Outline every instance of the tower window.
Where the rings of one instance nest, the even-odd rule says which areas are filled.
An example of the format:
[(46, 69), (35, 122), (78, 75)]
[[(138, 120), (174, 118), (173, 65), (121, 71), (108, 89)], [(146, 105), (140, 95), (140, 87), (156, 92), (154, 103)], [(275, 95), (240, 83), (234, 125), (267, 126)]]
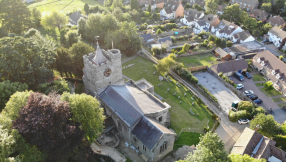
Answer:
[(143, 145), (143, 149), (146, 153), (146, 147), (147, 146)]
[(162, 121), (162, 117), (162, 116), (158, 118), (160, 119), (158, 119), (160, 123)]

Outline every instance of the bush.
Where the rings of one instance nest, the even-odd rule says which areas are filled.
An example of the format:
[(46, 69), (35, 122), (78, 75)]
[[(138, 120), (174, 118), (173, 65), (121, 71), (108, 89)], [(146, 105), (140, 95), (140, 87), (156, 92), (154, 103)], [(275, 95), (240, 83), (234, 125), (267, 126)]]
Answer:
[(179, 55), (186, 53), (184, 50), (182, 50), (177, 53)]
[(230, 111), (229, 112), (229, 120), (233, 122), (237, 122), (239, 119), (244, 118), (248, 118), (249, 116), (249, 114), (245, 111), (247, 110), (243, 110), (241, 111), (236, 111), (238, 112)]
[(185, 43), (182, 49), (183, 51), (188, 52), (189, 48), (190, 50), (190, 45), (187, 43)]
[(286, 136), (280, 135), (275, 135), (274, 138), (275, 136), (276, 145), (277, 147), (282, 146), (282, 149), (285, 150), (286, 148)]
[(156, 32), (156, 34), (161, 34), (162, 32), (161, 28), (160, 30), (159, 28)]
[(228, 40), (226, 43), (227, 48), (228, 47), (231, 47), (233, 45), (232, 41)]
[(253, 104), (251, 102), (247, 101), (241, 101), (238, 105), (238, 109), (241, 110), (246, 110), (248, 112), (252, 112), (254, 108)]
[(177, 72), (180, 76), (181, 74), (181, 77), (192, 83), (197, 84), (198, 83), (198, 79), (194, 76), (190, 73), (192, 72), (190, 72), (186, 69), (184, 68), (179, 69), (181, 70), (177, 70)]
[(223, 73), (221, 72), (217, 74), (219, 75), (217, 76), (222, 77), (223, 75)]
[(157, 47), (153, 47), (151, 50), (153, 53), (153, 55), (160, 55), (162, 51), (161, 50), (161, 49)]
[(212, 115), (212, 119), (215, 120), (219, 117), (217, 115), (213, 113)]
[(270, 91), (270, 90), (274, 89), (272, 81), (268, 81), (263, 84), (265, 89)]
[(179, 38), (178, 36), (178, 40), (184, 40), (184, 36), (180, 36)]
[(199, 84), (198, 85), (199, 87), (204, 90), (205, 94), (206, 92), (208, 96), (209, 95), (217, 104), (218, 102), (218, 100), (207, 90), (209, 89), (206, 89), (203, 85)]
[(167, 23), (166, 26), (167, 29), (170, 29), (177, 28), (177, 24), (175, 23)]
[(283, 122), (285, 123), (281, 125), (281, 129), (283, 134), (286, 135), (286, 122)]

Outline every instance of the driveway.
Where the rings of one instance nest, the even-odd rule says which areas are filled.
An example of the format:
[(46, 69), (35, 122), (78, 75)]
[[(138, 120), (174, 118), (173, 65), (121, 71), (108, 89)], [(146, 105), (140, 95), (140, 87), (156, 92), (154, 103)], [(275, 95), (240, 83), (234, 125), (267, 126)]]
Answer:
[(250, 79), (244, 78), (244, 82), (243, 80), (242, 82), (238, 80), (234, 77), (232, 77), (234, 82), (237, 83), (235, 84), (242, 83), (244, 86), (245, 87), (241, 90), (240, 91), (242, 92), (246, 90), (251, 90), (255, 93), (254, 94), (258, 96), (258, 98), (263, 100), (263, 103), (258, 106), (260, 106), (264, 108), (266, 112), (271, 106), (272, 110), (272, 114), (277, 122), (282, 123), (286, 120), (286, 110), (281, 109), (272, 99), (262, 92), (261, 92), (259, 88), (263, 88), (261, 87), (258, 88), (253, 81), (253, 79)]
[(217, 98), (219, 104), (224, 112), (227, 114), (231, 108), (233, 101), (240, 101), (240, 99), (230, 90), (221, 82), (215, 77), (209, 73), (207, 72), (200, 72), (202, 73), (197, 73), (193, 75), (196, 76), (199, 82), (199, 84), (201, 84), (206, 88), (208, 89), (211, 94)]

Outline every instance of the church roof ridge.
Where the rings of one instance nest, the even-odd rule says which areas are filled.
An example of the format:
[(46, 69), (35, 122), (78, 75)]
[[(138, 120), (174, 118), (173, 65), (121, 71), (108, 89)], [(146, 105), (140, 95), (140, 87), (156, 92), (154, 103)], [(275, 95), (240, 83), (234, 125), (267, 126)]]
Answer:
[(95, 55), (93, 59), (92, 60), (94, 63), (100, 65), (100, 64), (105, 62), (109, 60), (103, 55), (102, 51), (99, 46), (99, 44), (97, 41), (97, 47)]

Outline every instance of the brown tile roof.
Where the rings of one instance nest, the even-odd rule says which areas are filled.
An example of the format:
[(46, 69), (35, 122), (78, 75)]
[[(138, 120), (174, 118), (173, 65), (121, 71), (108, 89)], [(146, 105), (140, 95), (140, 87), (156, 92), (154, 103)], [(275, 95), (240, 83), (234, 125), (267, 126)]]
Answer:
[(224, 8), (225, 8), (229, 5), (218, 5), (218, 9), (217, 10), (222, 12)]
[(212, 69), (217, 73), (221, 73), (219, 72), (225, 73), (238, 71), (243, 69), (247, 69), (248, 67), (248, 63), (243, 59), (239, 59), (241, 60), (235, 60), (222, 63), (217, 64), (212, 66), (211, 69)]
[(244, 41), (245, 40), (251, 36), (253, 36), (248, 32), (250, 31), (243, 31), (235, 34), (233, 34), (234, 38)]
[(215, 52), (219, 54), (221, 57), (225, 57), (225, 56), (229, 55), (229, 54), (219, 47), (215, 49)]
[(258, 9), (255, 9), (251, 10), (249, 14), (252, 18), (253, 15), (255, 19), (257, 16), (264, 18), (267, 18), (268, 17), (268, 13), (266, 11)]
[(285, 21), (282, 17), (278, 16), (273, 17), (269, 18), (268, 22), (273, 24), (277, 24), (278, 26), (282, 25), (282, 27), (285, 23)]
[(282, 39), (286, 38), (286, 32), (279, 28), (280, 27), (275, 26), (268, 31), (273, 34)]

